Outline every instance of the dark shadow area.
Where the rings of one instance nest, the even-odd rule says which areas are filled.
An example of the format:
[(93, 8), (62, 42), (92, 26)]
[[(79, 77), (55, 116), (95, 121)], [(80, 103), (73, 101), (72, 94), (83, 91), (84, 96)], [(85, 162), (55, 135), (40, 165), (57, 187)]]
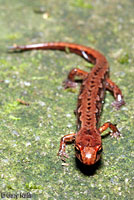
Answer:
[(93, 165), (89, 166), (82, 164), (76, 157), (76, 165), (77, 169), (79, 169), (84, 175), (89, 176), (93, 176), (96, 172), (96, 170), (100, 168), (102, 166), (102, 162), (101, 159), (96, 163)]
[(106, 134), (101, 136), (102, 139), (104, 139), (109, 136), (110, 138), (110, 132), (106, 133)]

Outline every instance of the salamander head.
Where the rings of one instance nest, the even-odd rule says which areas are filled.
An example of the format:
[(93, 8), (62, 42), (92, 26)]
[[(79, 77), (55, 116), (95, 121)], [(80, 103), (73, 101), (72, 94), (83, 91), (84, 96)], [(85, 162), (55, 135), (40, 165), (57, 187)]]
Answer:
[(76, 152), (76, 156), (83, 164), (88, 165), (92, 165), (94, 164), (100, 159), (102, 150), (102, 147), (103, 146), (99, 145), (92, 147), (89, 146), (83, 147), (81, 145), (77, 144), (78, 145), (75, 145)]

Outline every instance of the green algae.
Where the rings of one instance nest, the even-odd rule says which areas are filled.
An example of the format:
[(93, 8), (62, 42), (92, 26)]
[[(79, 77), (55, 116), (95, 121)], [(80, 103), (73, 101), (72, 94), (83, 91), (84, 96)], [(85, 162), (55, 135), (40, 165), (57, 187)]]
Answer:
[(94, 7), (91, 5), (92, 4), (87, 1), (82, 0), (78, 0), (72, 3), (72, 5), (76, 7), (86, 8), (91, 9)]
[[(134, 194), (133, 190), (134, 172), (133, 168), (134, 164), (134, 136), (133, 132), (134, 128), (133, 117), (134, 110), (133, 103), (134, 96), (133, 89), (134, 70), (133, 63), (133, 39), (134, 22), (133, 17), (133, 2), (131, 1), (88, 1), (60, 0), (55, 2), (54, 0), (46, 1), (41, 0), (37, 1), (29, 1), (25, 0), (19, 1), (0, 0), (1, 11), (0, 15), (1, 35), (0, 39), (1, 43), (0, 50), (0, 66), (1, 70), (0, 77), (0, 92), (1, 96), (0, 107), (0, 160), (0, 192), (13, 193), (17, 194), (21, 192), (32, 194), (32, 199), (105, 199), (132, 199)], [(67, 162), (70, 166), (62, 166), (62, 162), (57, 156), (60, 138), (64, 135), (76, 131), (76, 119), (74, 113), (77, 102), (77, 95), (79, 91), (79, 87), (74, 90), (74, 92), (66, 91), (62, 88), (62, 83), (66, 78), (68, 73), (72, 68), (77, 67), (88, 71), (91, 66), (79, 57), (68, 52), (67, 53), (50, 51), (37, 51), (21, 53), (7, 53), (7, 47), (16, 44), (27, 44), (48, 41), (60, 41), (73, 42), (88, 45), (103, 52), (110, 64), (110, 71), (111, 78), (122, 90), (126, 104), (118, 111), (111, 107), (111, 102), (114, 100), (111, 94), (107, 93), (100, 124), (109, 121), (116, 123), (122, 134), (121, 138), (117, 140), (110, 137), (103, 138), (103, 153), (101, 161), (98, 165), (91, 169), (87, 169), (75, 162), (75, 158), (73, 145), (67, 145), (67, 152), (69, 155)], [(31, 104), (29, 106), (21, 105), (16, 101), (19, 98)], [(43, 16), (46, 12), (49, 17)], [(34, 10), (43, 11), (38, 13)]]
[(129, 62), (129, 55), (126, 53), (118, 59), (119, 63), (122, 64), (128, 64)]

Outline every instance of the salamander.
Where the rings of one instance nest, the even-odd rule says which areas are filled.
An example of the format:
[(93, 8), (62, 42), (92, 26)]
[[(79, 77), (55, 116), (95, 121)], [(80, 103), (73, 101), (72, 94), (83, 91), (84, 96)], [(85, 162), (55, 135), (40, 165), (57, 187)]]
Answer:
[(71, 142), (75, 144), (75, 149), (76, 157), (85, 165), (92, 165), (96, 163), (100, 159), (102, 150), (102, 146), (101, 133), (109, 127), (112, 131), (110, 134), (114, 137), (118, 138), (120, 135), (120, 133), (116, 126), (110, 122), (106, 122), (99, 128), (99, 121), (106, 90), (112, 91), (115, 101), (112, 105), (118, 110), (124, 103), (123, 96), (121, 91), (117, 85), (109, 79), (109, 65), (104, 55), (98, 51), (88, 47), (76, 44), (63, 42), (49, 42), (51, 43), (46, 43), (26, 45), (22, 46), (15, 45), (9, 48), (13, 51), (17, 51), (40, 50), (52, 50), (69, 51), (70, 53), (74, 53), (84, 58), (88, 62), (92, 63), (94, 66), (90, 72), (86, 72), (80, 69), (76, 68), (72, 69), (69, 73), (67, 79), (64, 83), (64, 88), (69, 88), (76, 87), (75, 77), (79, 76), (82, 81), (78, 98), (78, 102), (76, 111), (77, 119), (77, 124), (78, 124), (76, 133), (72, 133), (64, 136), (61, 138), (59, 151), (58, 154), (64, 161), (66, 156), (68, 158), (65, 150), (66, 148), (66, 144)]

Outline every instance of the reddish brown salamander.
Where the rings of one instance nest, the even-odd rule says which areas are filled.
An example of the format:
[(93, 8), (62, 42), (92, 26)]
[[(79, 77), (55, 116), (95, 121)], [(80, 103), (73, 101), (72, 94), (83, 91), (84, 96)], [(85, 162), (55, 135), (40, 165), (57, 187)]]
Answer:
[(99, 52), (91, 48), (80, 45), (70, 43), (58, 42), (51, 42), (53, 43), (32, 44), (34, 45), (18, 46), (16, 45), (10, 48), (13, 51), (41, 50), (59, 50), (64, 51), (69, 50), (69, 52), (77, 54), (85, 59), (94, 65), (90, 73), (81, 70), (77, 68), (71, 70), (66, 81), (64, 83), (65, 88), (74, 87), (76, 86), (75, 77), (78, 76), (82, 79), (82, 83), (79, 96), (78, 97), (78, 104), (76, 113), (78, 120), (78, 128), (77, 132), (66, 135), (61, 138), (60, 147), (58, 155), (60, 156), (62, 160), (66, 160), (63, 158), (68, 156), (65, 151), (66, 145), (67, 143), (74, 142), (75, 144), (76, 157), (85, 165), (93, 165), (99, 160), (101, 156), (102, 148), (101, 133), (108, 128), (112, 129), (111, 135), (114, 137), (119, 137), (120, 133), (116, 126), (109, 122), (105, 123), (102, 127), (98, 127), (98, 124), (106, 89), (112, 92), (115, 99), (113, 106), (118, 109), (125, 103), (121, 91), (117, 85), (109, 79), (109, 66), (107, 61), (105, 57)]

